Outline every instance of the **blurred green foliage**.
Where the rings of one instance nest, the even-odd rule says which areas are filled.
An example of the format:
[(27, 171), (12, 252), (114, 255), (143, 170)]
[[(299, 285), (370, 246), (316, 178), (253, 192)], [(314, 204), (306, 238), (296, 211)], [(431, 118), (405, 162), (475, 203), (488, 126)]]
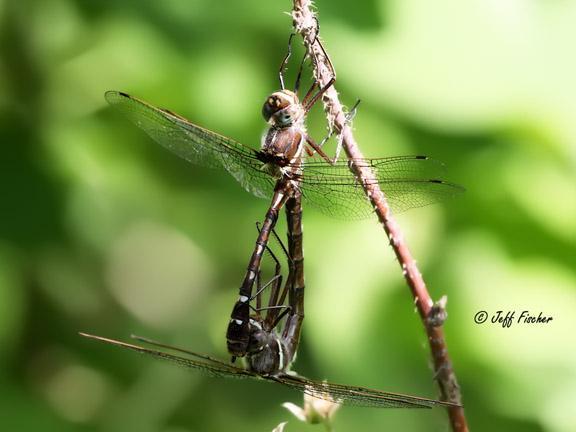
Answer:
[[(264, 125), (258, 112), (266, 95), (277, 87), (276, 74), (291, 29), (290, 2), (173, 0), (158, 1), (3, 0), (0, 9), (0, 429), (19, 431), (267, 431), (287, 419), (287, 430), (317, 430), (299, 423), (279, 406), (284, 401), (300, 402), (300, 395), (272, 385), (206, 378), (81, 339), (76, 332), (82, 330), (119, 338), (138, 333), (225, 358), (224, 330), (256, 233), (254, 222), (262, 219), (267, 203), (248, 195), (227, 175), (188, 165), (162, 149), (105, 104), (102, 93), (109, 89), (123, 90), (180, 113), (205, 126), (257, 147)], [(317, 1), (323, 38), (338, 72), (337, 86), (344, 101), (364, 100), (355, 121), (356, 136), (367, 156), (427, 154), (448, 163), (448, 178), (467, 186), (468, 192), (458, 200), (401, 214), (399, 220), (434, 297), (449, 295), (446, 333), (473, 431), (576, 431), (576, 351), (573, 339), (576, 328), (576, 55), (576, 2), (437, 0), (376, 0), (351, 6), (349, 1)], [(376, 220), (340, 223), (305, 208), (307, 312), (297, 370), (309, 376), (432, 397), (437, 393), (431, 375), (426, 341), (393, 255)], [(341, 409), (335, 418), (336, 430), (447, 430), (444, 411)], [(548, 325), (475, 325), (472, 317), (478, 310), (526, 310), (555, 317)], [(309, 119), (313, 136), (322, 136), (325, 126), (320, 109)]]

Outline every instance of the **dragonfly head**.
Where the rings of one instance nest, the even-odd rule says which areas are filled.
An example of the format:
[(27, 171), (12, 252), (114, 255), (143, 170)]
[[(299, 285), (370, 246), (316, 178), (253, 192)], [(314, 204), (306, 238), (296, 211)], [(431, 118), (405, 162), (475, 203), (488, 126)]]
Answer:
[(261, 375), (275, 375), (285, 369), (287, 365), (286, 363), (287, 355), (286, 350), (279, 338), (274, 332), (264, 330), (258, 323), (254, 323), (251, 319), (251, 326), (250, 341), (248, 345), (247, 355), (248, 361), (248, 366), (250, 370)]
[(298, 99), (297, 95), (293, 92), (285, 89), (274, 93), (267, 98), (263, 106), (262, 111), (263, 117), (270, 125), (282, 128), (291, 126), (303, 117), (304, 111)]
[(247, 348), (247, 353), (252, 354), (256, 353), (260, 351), (269, 343), (270, 333), (264, 330), (261, 322), (257, 319), (251, 317), (249, 321), (249, 338)]

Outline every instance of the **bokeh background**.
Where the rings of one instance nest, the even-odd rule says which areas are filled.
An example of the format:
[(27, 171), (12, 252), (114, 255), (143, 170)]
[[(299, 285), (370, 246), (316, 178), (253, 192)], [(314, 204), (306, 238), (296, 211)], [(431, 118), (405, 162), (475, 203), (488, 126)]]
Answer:
[[(299, 422), (280, 406), (285, 401), (301, 403), (300, 394), (270, 384), (209, 378), (82, 339), (76, 333), (82, 330), (121, 339), (137, 333), (226, 358), (224, 332), (256, 235), (254, 222), (262, 219), (267, 203), (246, 193), (228, 175), (192, 166), (165, 151), (105, 103), (102, 93), (109, 89), (123, 90), (180, 113), (202, 125), (257, 147), (264, 125), (259, 113), (264, 97), (278, 86), (276, 75), (291, 29), (290, 2), (173, 0), (158, 1), (3, 0), (0, 9), (0, 429), (15, 431), (268, 431), (288, 419), (287, 431), (322, 430)], [(435, 299), (448, 294), (447, 338), (473, 431), (576, 431), (576, 266), (576, 55), (576, 1), (378, 0), (359, 2), (317, 0), (322, 36), (338, 72), (337, 88), (346, 104), (363, 99), (354, 124), (358, 141), (368, 157), (426, 153), (447, 163), (447, 178), (464, 185), (468, 193), (446, 203), (409, 211), (397, 217)], [(377, 221), (336, 221), (308, 208), (304, 209), (307, 295), (303, 340), (295, 370), (313, 377), (436, 398), (425, 337), (393, 254)], [(445, 412), (342, 408), (334, 420), (336, 430), (446, 431)], [(528, 311), (554, 317), (548, 325), (476, 325), (472, 317), (479, 311)], [(309, 118), (311, 134), (320, 138), (326, 129), (320, 109)]]

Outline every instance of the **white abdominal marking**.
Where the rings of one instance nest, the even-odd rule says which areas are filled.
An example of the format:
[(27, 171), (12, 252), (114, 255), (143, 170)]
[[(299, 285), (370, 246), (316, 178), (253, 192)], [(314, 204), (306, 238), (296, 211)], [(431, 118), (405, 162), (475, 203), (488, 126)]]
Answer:
[(284, 369), (284, 356), (283, 347), (279, 339), (277, 338), (276, 337), (276, 341), (278, 345), (279, 351), (279, 369), (282, 370)]

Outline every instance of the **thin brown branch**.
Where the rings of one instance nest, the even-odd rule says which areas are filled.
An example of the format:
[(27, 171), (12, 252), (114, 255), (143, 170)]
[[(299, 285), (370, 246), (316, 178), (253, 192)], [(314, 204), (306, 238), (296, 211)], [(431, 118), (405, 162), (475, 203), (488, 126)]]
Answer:
[[(461, 404), (461, 394), (448, 352), (443, 330), (441, 325), (445, 316), (444, 301), (434, 304), (429, 294), (422, 276), (403, 237), (400, 228), (392, 216), (390, 208), (370, 168), (354, 164), (354, 160), (364, 158), (355, 140), (351, 129), (346, 121), (346, 115), (335, 88), (333, 86), (323, 94), (324, 109), (331, 128), (342, 135), (344, 149), (350, 161), (351, 170), (358, 179), (371, 202), (393, 249), (413, 298), (427, 334), (434, 366), (435, 378), (438, 383), (443, 400)], [(321, 87), (334, 77), (335, 72), (331, 62), (318, 37), (318, 22), (311, 6), (311, 0), (294, 0), (292, 14), (295, 31), (301, 35), (305, 45), (313, 60), (313, 74)], [(463, 407), (449, 407), (448, 414), (453, 432), (466, 432), (468, 428)]]

